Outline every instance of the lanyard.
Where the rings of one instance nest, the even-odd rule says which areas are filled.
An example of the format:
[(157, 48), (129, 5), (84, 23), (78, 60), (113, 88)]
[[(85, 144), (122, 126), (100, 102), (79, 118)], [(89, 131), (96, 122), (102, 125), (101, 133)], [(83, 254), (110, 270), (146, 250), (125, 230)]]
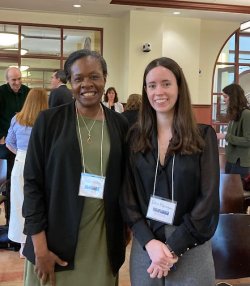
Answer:
[[(103, 178), (103, 144), (104, 128), (104, 117), (103, 110), (102, 106), (101, 106), (103, 118), (102, 123), (102, 127), (101, 144), (101, 155), (100, 153), (101, 159), (101, 175)], [(77, 107), (76, 108), (77, 121), (79, 134), (81, 146), (82, 155), (83, 167), (83, 172), (86, 173), (85, 164), (84, 154), (83, 149), (82, 138), (80, 130), (79, 118), (78, 114)]]
[[(173, 203), (174, 199), (174, 171), (175, 157), (175, 153), (173, 156), (173, 160), (171, 174), (172, 179), (171, 186), (172, 197), (171, 199)], [(157, 174), (159, 162), (159, 145), (158, 147), (158, 151), (157, 160), (155, 173), (154, 182), (153, 192), (153, 196), (155, 196), (155, 192), (156, 184)]]

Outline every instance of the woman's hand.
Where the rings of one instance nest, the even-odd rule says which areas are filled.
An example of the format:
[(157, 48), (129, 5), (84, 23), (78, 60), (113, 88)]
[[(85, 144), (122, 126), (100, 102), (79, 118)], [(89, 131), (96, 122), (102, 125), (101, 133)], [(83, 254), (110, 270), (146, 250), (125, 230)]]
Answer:
[(218, 140), (222, 140), (225, 139), (226, 134), (222, 133), (216, 133), (217, 137)]
[(147, 243), (145, 247), (147, 251), (152, 262), (147, 271), (150, 275), (151, 278), (162, 278), (163, 276), (167, 276), (169, 271), (173, 265), (175, 263), (178, 261), (178, 257), (174, 256), (173, 255), (165, 244), (160, 241), (153, 239)]
[(42, 284), (44, 284), (49, 280), (51, 286), (55, 286), (56, 282), (54, 270), (55, 264), (59, 264), (61, 266), (66, 266), (67, 264), (68, 263), (62, 260), (52, 252), (48, 250), (48, 251), (41, 256), (36, 256), (35, 272), (39, 280), (41, 280)]
[(37, 234), (33, 235), (32, 234), (32, 239), (34, 247), (35, 257), (36, 257), (35, 266), (35, 272), (39, 280), (41, 280), (42, 284), (44, 284), (49, 280), (51, 286), (55, 286), (56, 284), (55, 274), (54, 272), (55, 264), (59, 264), (61, 266), (67, 266), (67, 262), (62, 260), (56, 255), (48, 249), (47, 244), (46, 236), (44, 231), (41, 232)]

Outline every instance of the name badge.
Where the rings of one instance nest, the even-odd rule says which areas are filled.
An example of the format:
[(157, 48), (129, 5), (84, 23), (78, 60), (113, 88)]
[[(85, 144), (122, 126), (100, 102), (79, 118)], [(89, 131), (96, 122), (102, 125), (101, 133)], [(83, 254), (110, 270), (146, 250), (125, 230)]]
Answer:
[(148, 218), (171, 225), (173, 224), (174, 217), (177, 204), (177, 202), (169, 200), (159, 197), (155, 196), (151, 196), (147, 212), (147, 218)]
[(82, 196), (94, 198), (103, 199), (104, 187), (105, 181), (105, 177), (100, 176), (88, 173), (81, 173), (81, 179), (80, 183), (79, 196)]

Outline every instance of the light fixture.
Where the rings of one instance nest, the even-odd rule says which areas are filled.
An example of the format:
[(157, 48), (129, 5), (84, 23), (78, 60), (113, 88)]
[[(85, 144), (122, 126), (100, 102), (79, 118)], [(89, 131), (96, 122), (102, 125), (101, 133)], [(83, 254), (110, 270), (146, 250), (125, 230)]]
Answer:
[(178, 11), (173, 12), (174, 15), (178, 15), (182, 14)]
[[(13, 32), (9, 32), (3, 31), (1, 32), (0, 33), (0, 45), (3, 46), (9, 46), (14, 45), (18, 43), (19, 37), (18, 33)], [(21, 40), (23, 40), (24, 36), (22, 34), (21, 36)]]
[(245, 22), (240, 25), (240, 29), (241, 31), (250, 32), (250, 21), (246, 21), (248, 22)]
[[(5, 48), (1, 50), (13, 52), (18, 52), (18, 48)], [(29, 49), (21, 49), (20, 53), (22, 54), (20, 55), (24, 55), (27, 54), (28, 50)]]
[(21, 67), (15, 66), (8, 66), (10, 67), (14, 67), (19, 68), (21, 72), (24, 71), (25, 71), (29, 69), (29, 66), (25, 66), (27, 65), (23, 66), (19, 66)]
[(83, 7), (79, 4), (74, 4), (73, 7), (76, 8), (80, 8)]

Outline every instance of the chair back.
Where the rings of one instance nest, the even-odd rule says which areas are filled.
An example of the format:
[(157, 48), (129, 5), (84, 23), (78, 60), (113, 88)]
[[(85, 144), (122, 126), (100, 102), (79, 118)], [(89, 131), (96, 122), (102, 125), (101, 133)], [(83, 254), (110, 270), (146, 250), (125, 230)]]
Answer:
[(220, 174), (220, 213), (244, 213), (244, 192), (242, 183), (241, 178), (239, 174)]
[(237, 279), (242, 278), (249, 277), (250, 271), (250, 215), (244, 214), (220, 214), (218, 226), (215, 234), (212, 239), (212, 248), (215, 267), (216, 279)]

